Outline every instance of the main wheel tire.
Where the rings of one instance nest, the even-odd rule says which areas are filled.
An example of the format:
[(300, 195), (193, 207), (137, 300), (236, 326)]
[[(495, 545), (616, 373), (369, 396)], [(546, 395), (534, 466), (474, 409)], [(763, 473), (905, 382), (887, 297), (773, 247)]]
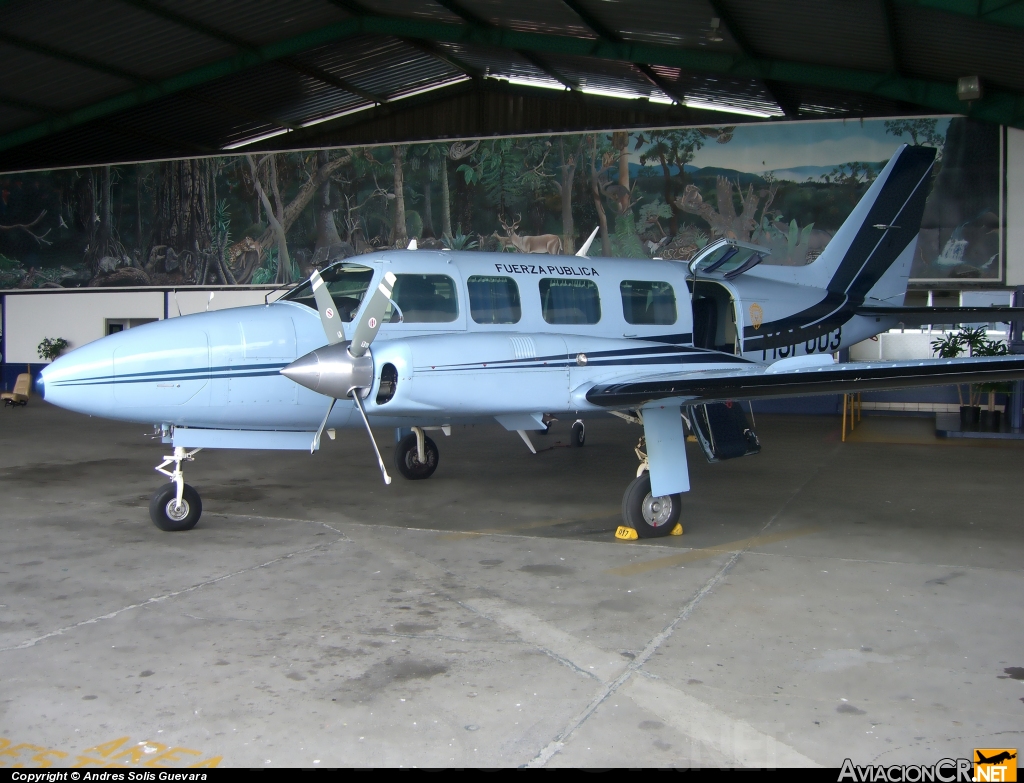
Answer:
[(185, 484), (183, 488), (181, 507), (177, 507), (177, 486), (172, 482), (161, 487), (152, 495), (149, 508), (152, 521), (159, 529), (169, 532), (185, 531), (193, 528), (200, 518), (202, 511), (202, 504), (199, 494), (192, 486)]
[(622, 515), (624, 524), (635, 529), (640, 538), (650, 538), (668, 536), (679, 520), (681, 512), (681, 497), (679, 493), (655, 498), (651, 494), (651, 485), (649, 473), (645, 472), (629, 484), (624, 494), (622, 504)]
[(414, 480), (427, 479), (435, 472), (439, 459), (439, 452), (435, 443), (428, 437), (424, 436), (424, 449), (426, 461), (421, 463), (418, 458), (417, 441), (415, 432), (402, 439), (396, 447), (395, 454), (395, 465), (398, 471), (407, 479)]
[(571, 436), (571, 446), (576, 447), (582, 447), (585, 443), (585, 428), (583, 422), (577, 421), (572, 425)]

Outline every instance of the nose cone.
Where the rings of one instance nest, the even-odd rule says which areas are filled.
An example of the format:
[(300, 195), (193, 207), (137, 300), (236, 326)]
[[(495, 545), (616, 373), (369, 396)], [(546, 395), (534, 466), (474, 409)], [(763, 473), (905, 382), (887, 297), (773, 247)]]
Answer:
[(36, 383), (37, 392), (48, 402), (67, 409), (87, 414), (105, 416), (109, 415), (112, 401), (111, 383), (113, 372), (112, 349), (103, 339), (64, 354), (43, 369)]
[(301, 357), (281, 370), (281, 374), (298, 384), (313, 391), (317, 391), (320, 380), (320, 363), (316, 351), (314, 351)]

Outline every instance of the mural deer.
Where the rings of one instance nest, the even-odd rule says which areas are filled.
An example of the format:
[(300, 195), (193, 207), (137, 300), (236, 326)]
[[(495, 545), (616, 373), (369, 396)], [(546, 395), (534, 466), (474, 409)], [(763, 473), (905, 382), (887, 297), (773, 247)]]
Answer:
[(515, 233), (521, 222), (521, 214), (514, 223), (508, 224), (499, 217), (499, 221), (506, 234), (504, 238), (495, 231), (493, 235), (498, 241), (502, 252), (508, 247), (513, 247), (520, 252), (538, 254), (562, 254), (562, 241), (557, 235), (549, 234), (530, 236), (522, 236)]

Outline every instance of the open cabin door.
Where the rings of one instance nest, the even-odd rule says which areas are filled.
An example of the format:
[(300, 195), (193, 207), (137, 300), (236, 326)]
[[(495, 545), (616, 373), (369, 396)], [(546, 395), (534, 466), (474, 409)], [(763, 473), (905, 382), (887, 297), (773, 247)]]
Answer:
[(736, 301), (730, 288), (716, 281), (698, 279), (696, 283), (688, 281), (691, 297), (693, 321), (693, 343), (695, 347), (720, 351), (732, 354), (742, 354), (741, 329), (737, 329)]

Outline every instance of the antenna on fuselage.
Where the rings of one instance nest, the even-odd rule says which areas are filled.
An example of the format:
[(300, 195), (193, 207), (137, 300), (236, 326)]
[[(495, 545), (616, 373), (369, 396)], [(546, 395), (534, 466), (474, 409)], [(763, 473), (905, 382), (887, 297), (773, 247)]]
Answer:
[(210, 306), (215, 295), (215, 292), (211, 291), (210, 293), (209, 291), (208, 303), (207, 301), (206, 311), (209, 312)]
[(575, 254), (577, 257), (587, 257), (590, 248), (601, 226), (597, 226), (586, 241)]

